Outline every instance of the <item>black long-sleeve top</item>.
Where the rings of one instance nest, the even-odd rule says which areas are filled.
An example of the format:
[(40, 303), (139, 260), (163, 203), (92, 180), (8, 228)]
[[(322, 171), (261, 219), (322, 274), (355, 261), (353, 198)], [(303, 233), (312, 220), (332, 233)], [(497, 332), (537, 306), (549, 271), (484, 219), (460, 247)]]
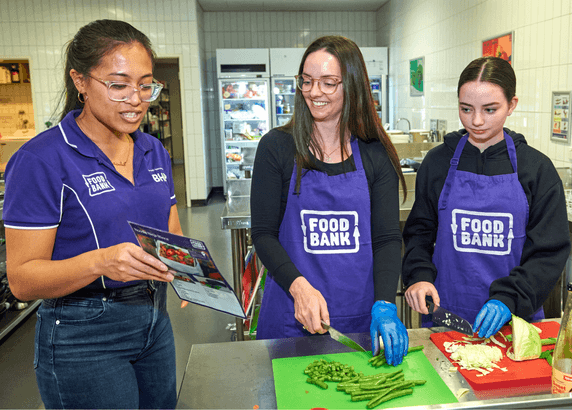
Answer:
[[(520, 264), (511, 270), (508, 276), (493, 281), (489, 290), (489, 298), (500, 300), (517, 316), (527, 318), (542, 306), (560, 276), (570, 251), (570, 244), (565, 196), (561, 180), (550, 159), (527, 144), (524, 136), (504, 128), (514, 140), (517, 158), (518, 178), (524, 190), (529, 206), (529, 219)], [(402, 272), (404, 285), (409, 286), (421, 281), (434, 282), (438, 273), (432, 259), (438, 224), (438, 202), (456, 146), (466, 132), (465, 129), (445, 135), (444, 143), (429, 151), (422, 163), (416, 178), (415, 201), (403, 231), (403, 238), (406, 246), (403, 262)], [(459, 161), (458, 170), (491, 176), (513, 173), (505, 139), (481, 152), (470, 143), (466, 144)]]
[[(292, 175), (296, 150), (293, 136), (280, 130), (273, 129), (262, 138), (258, 146), (254, 165), (251, 189), (251, 230), (253, 243), (260, 259), (276, 282), (287, 292), (293, 281), (304, 274), (304, 266), (296, 266), (280, 243), (278, 237), (288, 198), (288, 192)], [(374, 296), (376, 300), (383, 300), (394, 303), (401, 269), (401, 234), (399, 224), (399, 187), (398, 178), (385, 149), (379, 141), (367, 142), (357, 139), (369, 188), (371, 207), (371, 227), (374, 264)], [(336, 175), (355, 170), (355, 164), (352, 155), (342, 163), (328, 164), (314, 159), (320, 170), (330, 175)], [(303, 196), (303, 176), (301, 194)], [(339, 269), (333, 265), (332, 269)], [(349, 191), (348, 196), (353, 194)]]

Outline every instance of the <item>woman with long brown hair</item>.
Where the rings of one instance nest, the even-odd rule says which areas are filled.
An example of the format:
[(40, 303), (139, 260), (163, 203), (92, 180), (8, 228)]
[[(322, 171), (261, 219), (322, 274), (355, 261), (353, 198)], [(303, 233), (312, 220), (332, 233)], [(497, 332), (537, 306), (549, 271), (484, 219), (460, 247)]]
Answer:
[(291, 122), (266, 134), (258, 146), (253, 175), (251, 194), (252, 238), (260, 259), (269, 270), (257, 328), (257, 338), (281, 338), (323, 333), (322, 321), (343, 332), (371, 332), (373, 354), (379, 353), (379, 336), (383, 338), (387, 362), (395, 365), (400, 363), (407, 350), (408, 340), (406, 329), (397, 316), (394, 304), (400, 272), (401, 236), (399, 226), (399, 181), (407, 192), (396, 151), (385, 132), (376, 113), (366, 68), (361, 52), (354, 42), (341, 36), (327, 36), (315, 40), (304, 53), (296, 80), (295, 110)]

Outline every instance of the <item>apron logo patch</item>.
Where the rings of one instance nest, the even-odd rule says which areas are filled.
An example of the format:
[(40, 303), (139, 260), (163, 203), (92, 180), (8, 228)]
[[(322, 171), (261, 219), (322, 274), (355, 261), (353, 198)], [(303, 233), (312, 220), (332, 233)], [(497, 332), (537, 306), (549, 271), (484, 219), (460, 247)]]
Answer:
[(164, 171), (163, 168), (159, 168), (150, 170), (149, 171), (152, 177), (155, 182), (166, 182), (167, 180), (167, 176)]
[(115, 189), (111, 184), (107, 178), (106, 174), (103, 172), (98, 172), (88, 175), (82, 175), (84, 179), (85, 183), (89, 190), (89, 195), (93, 197), (94, 196), (108, 192), (114, 191)]
[(462, 252), (480, 253), (494, 255), (506, 255), (511, 253), (511, 245), (514, 238), (513, 231), (513, 215), (509, 213), (489, 212), (478, 212), (456, 209), (452, 211), (452, 221), (451, 226), (455, 250)]
[(304, 235), (304, 248), (306, 252), (314, 254), (328, 254), (357, 253), (359, 250), (359, 243), (358, 214), (354, 211), (322, 211), (302, 210), (300, 213), (302, 223), (301, 227)]

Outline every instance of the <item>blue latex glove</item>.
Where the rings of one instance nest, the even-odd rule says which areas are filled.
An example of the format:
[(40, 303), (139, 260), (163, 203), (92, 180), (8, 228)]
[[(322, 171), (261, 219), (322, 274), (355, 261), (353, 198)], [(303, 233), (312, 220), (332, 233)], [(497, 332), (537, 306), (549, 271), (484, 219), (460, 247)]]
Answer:
[(497, 333), (504, 324), (511, 319), (511, 312), (506, 305), (498, 300), (491, 299), (481, 309), (476, 318), (473, 326), (473, 330), (478, 332), (479, 337), (487, 338)]
[(403, 358), (407, 353), (409, 343), (407, 330), (403, 324), (397, 316), (397, 312), (396, 305), (383, 301), (376, 301), (371, 310), (372, 318), (370, 329), (372, 348), (372, 355), (379, 355), (380, 347), (379, 337), (381, 336), (383, 341), (386, 361), (389, 364), (395, 366), (401, 364)]

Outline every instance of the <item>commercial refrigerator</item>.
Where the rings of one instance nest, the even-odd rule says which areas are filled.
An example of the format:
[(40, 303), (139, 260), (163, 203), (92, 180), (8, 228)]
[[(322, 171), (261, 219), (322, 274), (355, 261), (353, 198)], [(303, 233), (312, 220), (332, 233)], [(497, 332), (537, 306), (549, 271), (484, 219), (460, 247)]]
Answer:
[(376, 105), (377, 113), (383, 124), (388, 123), (388, 106), (387, 85), (388, 63), (388, 51), (387, 47), (360, 47), (367, 69), (373, 98)]
[(228, 180), (247, 179), (251, 178), (254, 159), (259, 140), (270, 128), (269, 81), (269, 54), (268, 49), (217, 49), (217, 70), (219, 93), (220, 120), (224, 192), (228, 194)]
[(285, 124), (291, 119), (294, 109), (294, 101), (296, 90), (295, 80), (294, 76), (298, 74), (299, 67), (305, 50), (304, 48), (271, 48), (270, 52), (271, 93), (272, 112), (272, 126), (277, 127)]

